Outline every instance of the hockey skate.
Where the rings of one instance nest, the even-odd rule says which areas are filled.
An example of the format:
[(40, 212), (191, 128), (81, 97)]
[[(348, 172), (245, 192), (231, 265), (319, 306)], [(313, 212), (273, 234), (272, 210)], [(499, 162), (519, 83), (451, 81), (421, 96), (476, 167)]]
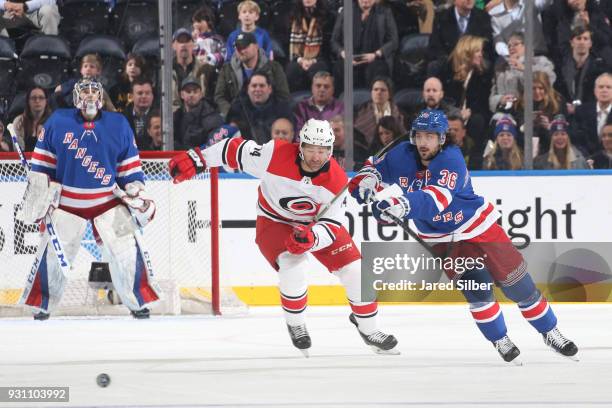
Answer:
[(398, 343), (397, 339), (392, 335), (388, 335), (378, 330), (370, 335), (366, 335), (359, 330), (358, 323), (353, 313), (351, 313), (349, 317), (350, 322), (356, 327), (365, 344), (369, 346), (378, 354), (398, 355), (401, 353), (395, 348)]
[(303, 353), (305, 357), (309, 357), (309, 353), (308, 350), (311, 346), (311, 339), (306, 328), (305, 324), (295, 326), (287, 325), (288, 331), (293, 345), (297, 348)]
[(556, 326), (548, 332), (542, 334), (544, 342), (548, 346), (553, 350), (558, 353), (575, 361), (580, 361), (574, 356), (577, 354), (578, 350), (577, 346), (570, 340), (563, 336)]
[(492, 342), (494, 346), (504, 361), (508, 362), (512, 362), (516, 365), (523, 365), (520, 361), (515, 359), (520, 355), (520, 350), (516, 346), (509, 338), (507, 335), (496, 341)]
[(34, 320), (42, 321), (47, 320), (49, 319), (50, 315), (51, 314), (41, 311), (39, 311), (39, 312), (33, 315)]
[(150, 317), (150, 312), (148, 308), (142, 308), (144, 309), (133, 311), (135, 310), (131, 310), (130, 312), (132, 316), (136, 319), (149, 319)]

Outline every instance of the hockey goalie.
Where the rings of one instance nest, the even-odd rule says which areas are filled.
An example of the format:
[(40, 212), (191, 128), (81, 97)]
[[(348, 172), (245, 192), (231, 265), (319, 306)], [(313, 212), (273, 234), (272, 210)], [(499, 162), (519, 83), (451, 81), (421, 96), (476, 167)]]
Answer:
[(103, 98), (101, 82), (86, 78), (76, 83), (73, 93), (75, 108), (56, 110), (41, 129), (32, 158), (23, 208), (25, 221), (40, 223), (42, 238), (20, 302), (33, 308), (36, 320), (45, 320), (60, 301), (66, 282), (65, 269), (75, 260), (88, 220), (92, 222), (95, 238), (109, 267), (114, 287), (122, 302), (135, 318), (149, 318), (149, 305), (159, 299), (160, 291), (153, 281), (151, 263), (138, 235), (140, 229), (152, 220), (155, 213), (155, 203), (145, 195), (144, 177), (133, 133), (126, 119), (120, 114), (101, 110)]

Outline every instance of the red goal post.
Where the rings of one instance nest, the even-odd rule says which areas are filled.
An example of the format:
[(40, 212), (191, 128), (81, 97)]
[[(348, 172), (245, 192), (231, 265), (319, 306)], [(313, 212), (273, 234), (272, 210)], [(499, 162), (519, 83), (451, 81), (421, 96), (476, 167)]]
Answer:
[[(225, 286), (220, 273), (219, 247), (220, 235), (218, 169), (212, 169), (180, 184), (173, 184), (167, 163), (178, 152), (154, 152), (144, 151), (140, 153), (148, 193), (157, 205), (156, 218), (145, 228), (144, 235), (153, 262), (154, 272), (163, 291), (164, 299), (159, 306), (153, 308), (153, 313), (170, 314), (199, 313), (221, 314), (224, 309), (243, 309), (244, 305), (237, 298), (229, 285)], [(20, 162), (16, 153), (0, 153), (0, 191), (4, 192), (0, 197), (0, 315), (20, 315), (17, 303), (33, 261), (33, 252), (38, 245), (39, 238), (36, 226), (20, 221), (21, 201), (27, 182), (26, 173)], [(103, 261), (95, 243), (90, 226), (84, 237), (57, 314), (73, 315), (122, 314), (128, 313), (125, 307), (110, 304), (103, 291), (92, 288), (87, 279), (91, 262)]]

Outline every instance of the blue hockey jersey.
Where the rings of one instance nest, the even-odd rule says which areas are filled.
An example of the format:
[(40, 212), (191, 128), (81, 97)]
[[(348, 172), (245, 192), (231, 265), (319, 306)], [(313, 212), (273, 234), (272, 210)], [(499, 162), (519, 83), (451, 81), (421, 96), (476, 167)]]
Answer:
[(92, 122), (85, 122), (78, 109), (58, 109), (50, 116), (39, 134), (31, 162), (33, 171), (45, 173), (62, 185), (60, 205), (76, 209), (87, 209), (97, 207), (115, 199), (112, 191), (116, 182), (122, 189), (128, 183), (135, 181), (144, 181), (139, 155), (132, 130), (124, 115), (112, 112), (102, 111), (98, 118)]
[(406, 217), (413, 220), (420, 236), (429, 241), (437, 242), (466, 240), (478, 236), (489, 228), (500, 216), (491, 203), (485, 201), (483, 197), (474, 193), (464, 159), (460, 149), (454, 145), (447, 146), (436, 155), (427, 168), (422, 166), (416, 147), (408, 142), (403, 142), (391, 150), (383, 159), (376, 161), (373, 165), (380, 174), (383, 183), (399, 185), (410, 204), (410, 211)]

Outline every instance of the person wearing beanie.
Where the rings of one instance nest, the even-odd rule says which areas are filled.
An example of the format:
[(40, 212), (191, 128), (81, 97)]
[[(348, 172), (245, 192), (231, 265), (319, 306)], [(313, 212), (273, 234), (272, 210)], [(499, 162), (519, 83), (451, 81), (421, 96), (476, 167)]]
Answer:
[(571, 142), (568, 130), (569, 125), (563, 115), (557, 115), (551, 123), (549, 130), (551, 141), (549, 151), (534, 158), (534, 169), (542, 169), (546, 170), (559, 169), (589, 169), (588, 165), (584, 156)]
[(518, 130), (513, 122), (507, 118), (503, 118), (497, 122), (494, 132), (494, 136), (495, 140), (492, 148), (485, 156), (483, 160), (483, 170), (518, 170), (523, 168), (523, 153), (521, 149), (517, 144)]

